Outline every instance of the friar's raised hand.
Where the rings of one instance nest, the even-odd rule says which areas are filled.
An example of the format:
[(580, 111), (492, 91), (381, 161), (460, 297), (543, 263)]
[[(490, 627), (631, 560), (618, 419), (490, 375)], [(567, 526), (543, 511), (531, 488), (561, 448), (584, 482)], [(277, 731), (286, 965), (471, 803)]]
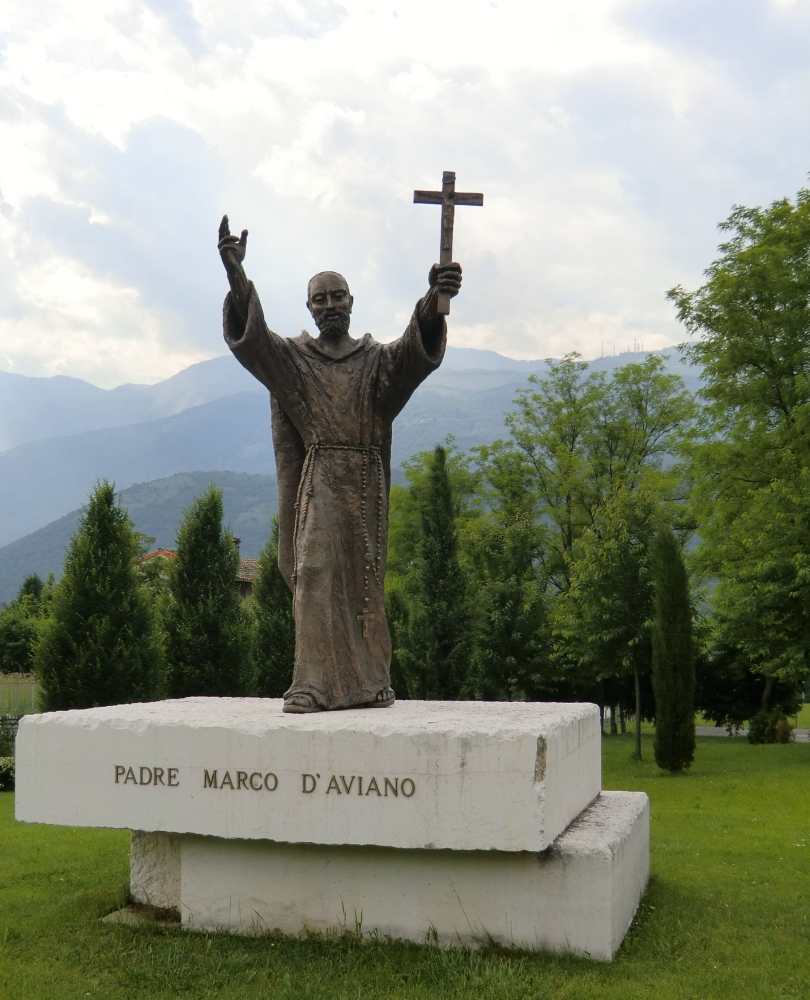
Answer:
[(226, 270), (231, 288), (233, 308), (242, 327), (247, 320), (250, 291), (250, 286), (242, 264), (245, 258), (248, 230), (243, 230), (239, 238), (230, 233), (228, 217), (226, 213), (222, 218), (219, 228), (219, 236), (218, 247), (222, 261)]
[(241, 265), (245, 258), (248, 230), (244, 229), (239, 237), (230, 234), (228, 214), (222, 218), (219, 228), (219, 237), (218, 248), (227, 271), (235, 265)]

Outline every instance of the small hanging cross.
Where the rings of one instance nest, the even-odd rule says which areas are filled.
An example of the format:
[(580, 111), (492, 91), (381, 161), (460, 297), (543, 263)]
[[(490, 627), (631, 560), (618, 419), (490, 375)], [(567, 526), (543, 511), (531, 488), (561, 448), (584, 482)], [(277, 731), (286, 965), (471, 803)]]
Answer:
[(361, 621), (362, 623), (362, 635), (365, 639), (367, 636), (367, 629), (369, 620), (373, 620), (377, 618), (376, 613), (371, 613), (367, 607), (364, 608), (362, 613), (356, 616), (356, 620)]
[[(454, 210), (456, 205), (483, 206), (483, 193), (467, 193), (455, 191), (455, 171), (443, 171), (442, 191), (414, 190), (414, 204), (438, 204), (442, 205), (439, 264), (452, 264), (453, 242)], [(450, 311), (450, 296), (439, 292), (437, 306), (438, 314), (448, 315)]]

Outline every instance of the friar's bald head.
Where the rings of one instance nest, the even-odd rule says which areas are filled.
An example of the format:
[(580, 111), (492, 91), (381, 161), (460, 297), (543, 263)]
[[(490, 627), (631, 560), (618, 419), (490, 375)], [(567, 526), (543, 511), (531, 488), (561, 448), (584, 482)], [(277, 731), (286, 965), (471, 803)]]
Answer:
[(346, 279), (337, 272), (323, 271), (313, 276), (308, 283), (307, 306), (321, 334), (331, 338), (338, 338), (348, 333), (353, 301)]

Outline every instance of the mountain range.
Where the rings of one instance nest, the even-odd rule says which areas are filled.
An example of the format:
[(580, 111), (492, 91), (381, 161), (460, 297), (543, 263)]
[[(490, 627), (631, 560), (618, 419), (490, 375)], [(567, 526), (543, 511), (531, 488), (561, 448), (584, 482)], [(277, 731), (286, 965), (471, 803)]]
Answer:
[[(153, 482), (136, 484), (120, 492), (119, 499), (139, 532), (152, 539), (150, 547), (174, 548), (177, 528), (183, 513), (197, 495), (212, 482), (223, 490), (224, 523), (239, 540), (242, 555), (254, 558), (258, 556), (270, 533), (271, 519), (277, 505), (277, 489), (275, 476), (255, 475), (225, 471), (179, 473)], [(52, 572), (57, 578), (61, 575), (65, 550), (82, 514), (79, 508), (26, 536), (0, 548), (0, 606), (13, 599), (26, 575), (37, 573), (43, 580)]]
[[(102, 477), (113, 480), (126, 499), (138, 529), (170, 542), (182, 507), (212, 478), (226, 487), (226, 507), (235, 519), (234, 532), (245, 534), (243, 553), (254, 556), (265, 538), (251, 535), (237, 518), (236, 491), (258, 489), (272, 505), (249, 508), (266, 513), (276, 504), (268, 393), (229, 355), (196, 364), (155, 385), (123, 385), (109, 391), (70, 377), (34, 378), (0, 371), (0, 603), (9, 598), (27, 572), (49, 572), (61, 563), (61, 553), (93, 484)], [(394, 425), (392, 468), (394, 480), (401, 478), (400, 464), (416, 452), (425, 450), (453, 435), (460, 449), (491, 442), (504, 434), (503, 415), (530, 374), (542, 374), (548, 369), (545, 361), (517, 361), (489, 351), (448, 347), (444, 364), (418, 389)], [(591, 368), (609, 370), (647, 355), (628, 353), (591, 362)], [(697, 374), (679, 361), (673, 349), (666, 366), (681, 375), (692, 389), (697, 387)]]

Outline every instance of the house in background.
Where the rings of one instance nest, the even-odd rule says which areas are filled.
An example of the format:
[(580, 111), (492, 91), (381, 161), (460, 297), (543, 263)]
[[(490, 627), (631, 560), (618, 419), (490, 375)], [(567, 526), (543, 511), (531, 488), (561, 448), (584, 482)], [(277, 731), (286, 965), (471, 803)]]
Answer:
[[(256, 559), (240, 557), (239, 565), (237, 570), (236, 581), (240, 597), (244, 600), (248, 599), (252, 593), (253, 584), (259, 572), (260, 562)], [(163, 548), (159, 548), (138, 558), (138, 562), (142, 564), (155, 559), (172, 560), (176, 557), (176, 551)], [(234, 545), (238, 552), (240, 545), (240, 538), (233, 538)]]
[(258, 575), (260, 567), (259, 561), (255, 559), (241, 557), (236, 579), (238, 584), (240, 597), (244, 600), (251, 596), (254, 581)]

